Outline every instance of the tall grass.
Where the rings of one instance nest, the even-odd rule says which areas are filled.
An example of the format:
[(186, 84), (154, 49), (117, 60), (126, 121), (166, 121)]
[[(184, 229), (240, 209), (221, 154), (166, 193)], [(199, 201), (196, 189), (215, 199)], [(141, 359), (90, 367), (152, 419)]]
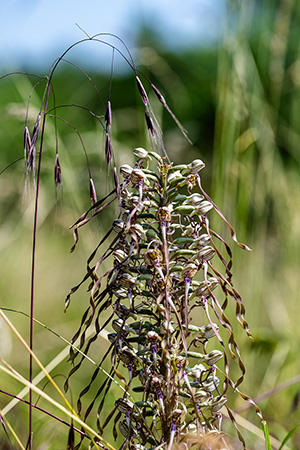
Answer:
[[(297, 318), (299, 314), (299, 218), (299, 175), (299, 149), (300, 139), (297, 124), (299, 109), (299, 81), (295, 75), (296, 68), (299, 64), (299, 3), (292, 1), (267, 2), (230, 2), (223, 41), (224, 45), (220, 45), (217, 90), (217, 103), (214, 154), (214, 168), (213, 195), (225, 209), (226, 214), (235, 218), (234, 223), (244, 224), (244, 229), (239, 225), (241, 239), (246, 239), (253, 251), (251, 255), (236, 255), (237, 271), (237, 282), (246, 298), (250, 323), (255, 324), (253, 345), (248, 346), (245, 356), (249, 370), (245, 384), (262, 396), (261, 405), (274, 435), (282, 438), (289, 428), (299, 423), (298, 393), (299, 389), (299, 359), (296, 351), (300, 340)], [(299, 447), (299, 438), (294, 436), (295, 449)], [(283, 381), (282, 390), (276, 388)], [(268, 392), (264, 399), (263, 392)]]

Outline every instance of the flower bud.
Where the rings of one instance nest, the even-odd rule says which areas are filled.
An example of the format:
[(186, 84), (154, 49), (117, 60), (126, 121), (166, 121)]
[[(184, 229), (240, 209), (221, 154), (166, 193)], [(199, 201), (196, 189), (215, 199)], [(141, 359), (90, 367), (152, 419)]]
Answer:
[[(213, 329), (211, 324), (210, 323), (200, 328), (202, 334), (205, 339), (209, 339), (213, 337), (215, 334), (214, 330)], [(217, 332), (219, 329), (218, 325), (214, 323), (213, 325)]]
[(189, 433), (197, 433), (198, 429), (197, 431), (197, 426), (195, 425), (197, 424), (192, 423), (188, 424), (187, 428)]
[(224, 406), (227, 401), (227, 397), (225, 396), (218, 396), (213, 400), (211, 408), (213, 412), (217, 412), (218, 411)]
[(218, 377), (213, 376), (209, 376), (202, 384), (204, 389), (210, 392), (212, 392), (217, 388), (220, 383), (220, 381)]
[(127, 290), (123, 288), (120, 288), (116, 290), (113, 289), (112, 292), (117, 298), (127, 298), (128, 294)]
[(215, 254), (215, 251), (213, 247), (211, 246), (205, 246), (199, 251), (198, 256), (202, 257), (204, 260), (208, 261), (212, 259)]
[(167, 331), (171, 334), (175, 332), (175, 330), (172, 324), (170, 323), (172, 322), (165, 321), (161, 324), (161, 328), (163, 332)]
[(188, 371), (188, 375), (193, 377), (196, 379), (194, 380), (199, 380), (201, 376), (202, 373), (206, 371), (206, 369), (203, 364), (198, 364), (193, 367)]
[(136, 283), (136, 278), (131, 275), (127, 273), (123, 273), (119, 278), (119, 281), (122, 286), (126, 288), (129, 288)]
[(199, 235), (198, 234), (201, 230), (202, 228), (199, 223), (195, 226), (194, 224), (190, 224), (185, 227), (184, 232), (185, 235), (193, 238), (193, 240), (194, 240), (198, 239), (195, 237)]
[(203, 201), (198, 205), (197, 212), (200, 215), (206, 215), (213, 207), (213, 206), (210, 202), (206, 201)]
[(199, 159), (197, 159), (193, 161), (188, 165), (188, 168), (189, 172), (194, 174), (199, 172), (199, 171), (205, 167), (205, 165), (203, 161)]
[(209, 365), (213, 365), (219, 360), (223, 357), (223, 352), (222, 352), (218, 350), (214, 350), (212, 351), (206, 355), (205, 356), (205, 362)]
[(129, 399), (125, 398), (120, 398), (116, 400), (115, 404), (118, 410), (124, 414), (133, 410), (134, 405)]
[(146, 447), (143, 446), (143, 445), (136, 443), (138, 444), (134, 444), (133, 446), (130, 447), (134, 450), (147, 450)]
[(137, 234), (139, 236), (137, 237), (141, 237), (145, 236), (145, 231), (143, 227), (141, 227), (143, 226), (139, 224), (135, 224), (129, 229), (131, 230)]
[(123, 220), (121, 219), (117, 219), (113, 221), (113, 228), (116, 233), (118, 233), (124, 230), (125, 225)]
[(197, 193), (194, 193), (187, 197), (186, 202), (194, 206), (199, 206), (199, 205), (204, 198), (204, 196)]
[(199, 244), (201, 245), (205, 245), (209, 243), (211, 239), (209, 235), (205, 233), (201, 235), (200, 235), (197, 241), (198, 246)]
[(149, 156), (148, 152), (144, 149), (140, 147), (133, 149), (133, 153), (137, 158), (142, 159), (146, 159), (146, 158), (152, 159), (151, 157), (149, 158)]
[(131, 180), (133, 184), (137, 184), (141, 181), (144, 180), (145, 182), (146, 178), (146, 177), (144, 173), (141, 169), (133, 169), (131, 172), (130, 176), (130, 180)]
[(206, 401), (211, 394), (206, 391), (202, 390), (203, 389), (199, 389), (195, 391), (194, 395), (197, 402), (202, 402)]
[(156, 159), (159, 163), (163, 164), (163, 161), (161, 157), (157, 152), (152, 151), (147, 153), (149, 154), (149, 155)]
[(137, 359), (139, 357), (136, 355), (137, 351), (135, 349), (124, 346), (121, 353), (120, 354), (120, 358), (124, 364), (129, 364)]
[(123, 177), (125, 178), (129, 176), (133, 170), (131, 166), (127, 164), (123, 164), (120, 168), (120, 172)]
[(216, 278), (212, 277), (211, 277), (209, 278), (208, 278), (207, 282), (203, 281), (200, 284), (196, 289), (196, 295), (200, 297), (203, 296), (209, 296), (210, 292), (211, 291), (215, 289), (219, 284), (219, 282)]
[(176, 171), (172, 173), (168, 176), (167, 181), (168, 184), (176, 180), (179, 180), (183, 178), (181, 173), (180, 171)]
[(121, 263), (124, 259), (128, 257), (127, 253), (120, 249), (119, 249), (117, 250), (113, 253), (113, 254), (117, 262)]
[(107, 337), (109, 341), (109, 342), (114, 343), (115, 343), (117, 337), (117, 333), (109, 333), (108, 332)]
[(123, 331), (127, 333), (131, 331), (133, 331), (122, 319), (118, 318), (119, 319), (114, 319), (112, 322), (112, 328), (113, 328), (115, 332), (120, 333), (118, 332)]
[(129, 190), (125, 187), (121, 190), (121, 198), (125, 200), (128, 200), (131, 196), (132, 195)]
[(130, 197), (127, 198), (127, 205), (130, 207), (134, 207), (138, 204), (140, 200), (138, 196), (136, 195), (132, 195), (131, 193)]
[(159, 334), (154, 331), (149, 331), (147, 334), (146, 338), (149, 340), (154, 341), (161, 340), (161, 336), (160, 338)]
[(183, 276), (188, 276), (186, 277), (192, 278), (196, 275), (198, 271), (198, 266), (194, 263), (192, 262), (188, 264), (183, 268), (182, 273)]

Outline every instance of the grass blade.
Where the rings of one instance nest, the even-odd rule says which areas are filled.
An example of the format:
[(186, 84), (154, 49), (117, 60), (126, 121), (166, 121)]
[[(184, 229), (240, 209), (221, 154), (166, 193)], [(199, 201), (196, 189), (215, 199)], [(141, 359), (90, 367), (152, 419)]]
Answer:
[[(56, 401), (50, 396), (33, 384), (27, 380), (21, 375), (12, 368), (8, 367), (6, 363), (1, 359), (2, 364), (0, 364), (0, 370), (6, 373), (15, 379), (22, 383), (30, 389), (35, 392), (68, 416), (75, 421), (85, 429), (87, 433), (91, 434), (95, 438), (100, 441), (105, 443), (105, 446), (112, 450), (116, 450), (110, 444), (104, 441), (102, 437), (83, 421), (71, 410), (66, 408)], [(91, 438), (93, 442), (93, 438)]]
[(295, 432), (300, 426), (300, 424), (298, 425), (297, 425), (290, 430), (287, 434), (285, 438), (284, 438), (280, 447), (278, 450), (284, 449), (283, 448), (284, 446), (292, 436)]

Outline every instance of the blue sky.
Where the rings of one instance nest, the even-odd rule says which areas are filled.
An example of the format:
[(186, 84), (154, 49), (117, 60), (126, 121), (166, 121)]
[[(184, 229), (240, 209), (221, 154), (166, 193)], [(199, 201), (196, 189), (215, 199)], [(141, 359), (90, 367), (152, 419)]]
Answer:
[[(215, 41), (219, 34), (222, 24), (226, 0), (105, 0), (7, 0), (0, 3), (0, 21), (1, 25), (0, 40), (0, 72), (19, 69), (23, 64), (30, 65), (34, 69), (48, 70), (53, 60), (57, 57), (72, 43), (85, 37), (83, 33), (75, 24), (77, 23), (90, 35), (102, 32), (114, 33), (122, 38), (133, 52), (137, 44), (136, 37), (140, 26), (152, 27), (167, 47), (175, 50)], [(107, 52), (100, 56), (99, 51), (99, 46), (89, 42), (74, 50), (71, 55), (72, 59), (99, 68), (99, 61), (105, 61), (109, 64), (111, 52)]]

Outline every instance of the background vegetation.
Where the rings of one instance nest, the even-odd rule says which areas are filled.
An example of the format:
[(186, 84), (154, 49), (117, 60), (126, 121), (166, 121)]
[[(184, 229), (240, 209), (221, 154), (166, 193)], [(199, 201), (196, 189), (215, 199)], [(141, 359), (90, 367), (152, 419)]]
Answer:
[[(182, 136), (170, 118), (153, 99), (155, 112), (162, 122), (166, 148), (174, 163), (187, 163), (198, 157), (204, 160), (207, 166), (202, 176), (205, 188), (235, 227), (240, 241), (247, 243), (254, 251), (250, 254), (234, 247), (234, 282), (245, 301), (247, 317), (254, 339), (250, 341), (236, 328), (247, 373), (241, 390), (257, 399), (273, 436), (281, 440), (292, 427), (300, 423), (299, 403), (300, 281), (298, 274), (300, 265), (300, 140), (299, 127), (300, 99), (300, 7), (296, 0), (267, 0), (246, 2), (233, 1), (228, 4), (225, 35), (217, 48), (201, 48), (182, 53), (168, 53), (149, 30), (141, 32), (140, 51), (136, 64), (164, 94), (168, 103), (188, 131), (192, 146)], [(87, 300), (79, 294), (75, 296), (68, 313), (64, 315), (64, 299), (70, 288), (84, 273), (84, 262), (104, 225), (100, 223), (81, 234), (81, 242), (74, 255), (68, 252), (74, 241), (68, 228), (89, 205), (89, 178), (81, 145), (75, 130), (60, 120), (57, 124), (63, 182), (63, 198), (58, 191), (56, 200), (53, 178), (55, 151), (54, 121), (49, 120), (44, 152), (38, 232), (35, 317), (60, 335), (70, 340)], [(30, 182), (25, 181), (23, 154), (23, 131), (28, 96), (37, 79), (32, 76), (15, 75), (1, 80), (0, 86), (1, 110), (1, 141), (0, 166), (2, 170), (15, 161), (0, 177), (1, 306), (28, 313), (32, 235), (33, 188)], [(125, 72), (121, 75), (114, 74), (111, 89), (114, 129), (112, 140), (117, 166), (131, 159), (131, 150), (138, 146), (148, 148), (147, 135), (143, 123), (143, 110), (138, 98), (132, 75)], [(110, 187), (105, 173), (104, 142), (101, 128), (89, 112), (73, 107), (64, 107), (61, 115), (79, 130), (87, 148), (96, 186), (104, 195)], [(104, 114), (94, 88), (78, 69), (64, 63), (54, 77), (55, 94), (59, 105), (81, 105)], [(66, 431), (50, 419), (38, 416), (35, 424), (36, 448), (64, 448)], [(28, 356), (5, 325), (1, 322), (0, 354), (22, 373), (27, 374)], [(45, 365), (66, 345), (43, 327), (35, 325), (35, 350)], [(27, 407), (21, 405), (11, 411), (7, 416), (21, 435), (26, 436)], [(32, 128), (40, 107), (42, 84), (32, 94), (29, 121)], [(110, 74), (89, 74), (106, 99), (110, 82)], [(8, 315), (26, 338), (28, 334), (28, 318), (12, 312)], [(250, 448), (263, 448), (247, 423), (242, 429)], [(1, 373), (1, 386), (10, 385), (10, 391), (17, 393), (21, 387)], [(255, 413), (251, 408), (241, 413), (243, 418), (257, 425)], [(233, 409), (240, 411), (246, 406), (238, 399), (233, 398), (228, 401)], [(65, 361), (54, 370), (60, 377), (68, 372), (69, 364)], [(74, 379), (71, 386), (74, 399), (83, 382)], [(288, 444), (293, 450), (300, 447), (299, 433)], [(0, 409), (4, 408), (9, 399), (0, 396)]]

